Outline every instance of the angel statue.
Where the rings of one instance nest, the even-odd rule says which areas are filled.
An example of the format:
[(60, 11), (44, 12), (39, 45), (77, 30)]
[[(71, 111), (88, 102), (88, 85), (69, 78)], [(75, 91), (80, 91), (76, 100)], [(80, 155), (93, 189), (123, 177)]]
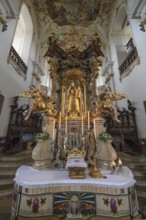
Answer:
[(113, 119), (114, 120), (118, 122), (120, 122), (119, 118), (118, 120), (118, 115), (117, 106), (115, 105), (115, 101), (118, 100), (119, 100), (123, 99), (127, 97), (125, 94), (119, 93), (114, 93), (114, 94), (112, 93), (110, 88), (108, 86), (103, 93), (99, 94), (98, 98), (96, 102), (96, 110), (91, 114), (94, 116), (100, 115), (103, 114), (110, 114)]
[(31, 107), (27, 109), (24, 113), (24, 119), (27, 120), (30, 116), (32, 112), (44, 112), (48, 115), (54, 116), (58, 113), (57, 112), (54, 108), (54, 102), (50, 97), (46, 97), (41, 90), (37, 89), (34, 85), (30, 86), (30, 91), (26, 91), (20, 94), (19, 96), (22, 97), (26, 97), (31, 98), (33, 99), (33, 103)]

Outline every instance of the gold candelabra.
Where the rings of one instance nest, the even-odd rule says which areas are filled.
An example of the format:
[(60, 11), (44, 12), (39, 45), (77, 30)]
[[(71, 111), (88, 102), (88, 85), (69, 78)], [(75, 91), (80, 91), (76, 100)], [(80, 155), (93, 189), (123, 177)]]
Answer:
[(103, 176), (99, 169), (97, 169), (96, 162), (97, 160), (94, 154), (94, 165), (91, 167), (89, 175), (90, 176), (93, 178), (98, 178), (98, 179), (103, 177)]

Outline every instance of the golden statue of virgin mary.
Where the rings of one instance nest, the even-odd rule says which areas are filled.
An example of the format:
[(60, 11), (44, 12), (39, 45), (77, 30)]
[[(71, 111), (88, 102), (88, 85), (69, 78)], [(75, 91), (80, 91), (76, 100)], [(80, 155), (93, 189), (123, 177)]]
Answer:
[(81, 107), (82, 103), (82, 91), (80, 86), (79, 84), (76, 88), (76, 86), (74, 81), (71, 81), (67, 91), (67, 97), (66, 95), (67, 101), (67, 112), (70, 118), (78, 119), (76, 118), (80, 117), (80, 114), (82, 111)]

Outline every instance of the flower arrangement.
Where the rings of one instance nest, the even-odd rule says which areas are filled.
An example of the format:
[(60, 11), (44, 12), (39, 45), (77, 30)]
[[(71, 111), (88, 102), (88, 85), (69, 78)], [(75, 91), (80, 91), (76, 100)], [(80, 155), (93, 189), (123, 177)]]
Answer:
[(109, 134), (105, 132), (103, 132), (99, 135), (99, 139), (105, 142), (110, 141), (112, 141), (112, 136)]
[(45, 141), (50, 139), (49, 134), (45, 132), (40, 132), (42, 133), (38, 133), (35, 137), (36, 142), (37, 141), (41, 140)]

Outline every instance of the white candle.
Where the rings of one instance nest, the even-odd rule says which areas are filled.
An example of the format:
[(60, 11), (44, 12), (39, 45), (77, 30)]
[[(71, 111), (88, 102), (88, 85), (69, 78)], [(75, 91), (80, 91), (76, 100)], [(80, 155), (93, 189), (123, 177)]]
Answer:
[(59, 121), (59, 131), (61, 127), (61, 112), (60, 110)]
[(65, 133), (67, 136), (67, 115), (66, 118), (66, 122)]
[(90, 121), (89, 110), (88, 113), (88, 131), (90, 131)]
[(53, 126), (53, 133), (52, 138), (54, 141), (55, 137), (55, 121), (54, 119)]
[(83, 113), (82, 115), (82, 136), (84, 133), (84, 128), (83, 125), (84, 127), (83, 122)]
[(118, 164), (118, 168), (121, 169), (122, 169), (122, 162), (119, 157)]
[(95, 138), (96, 140), (96, 130), (95, 123), (95, 119), (93, 119), (94, 132)]
[(113, 160), (112, 162), (112, 171), (115, 172), (116, 170), (116, 164)]

